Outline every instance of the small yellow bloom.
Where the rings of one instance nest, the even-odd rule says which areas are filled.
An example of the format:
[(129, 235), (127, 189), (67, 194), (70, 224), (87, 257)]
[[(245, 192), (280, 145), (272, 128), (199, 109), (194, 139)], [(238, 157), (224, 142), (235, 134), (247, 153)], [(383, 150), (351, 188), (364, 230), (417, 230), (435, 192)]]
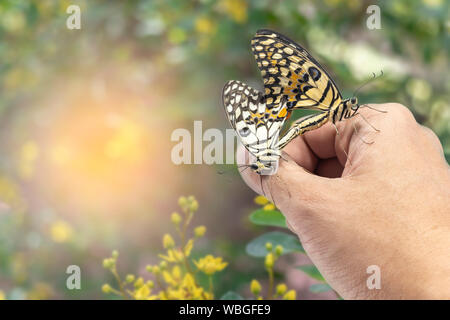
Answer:
[(263, 210), (267, 211), (271, 211), (276, 209), (275, 205), (272, 203), (268, 203), (270, 204), (266, 204), (263, 208)]
[(261, 291), (261, 284), (255, 279), (251, 281), (250, 288), (251, 292), (256, 296), (258, 296)]
[(272, 251), (272, 249), (273, 247), (271, 242), (267, 242), (265, 245), (267, 251), (270, 251), (268, 252)]
[(153, 300), (157, 298), (157, 296), (155, 295), (151, 295), (151, 287), (150, 289), (147, 285), (143, 285), (138, 289), (136, 290), (134, 294), (134, 298), (137, 300)]
[(194, 229), (194, 233), (195, 237), (199, 238), (200, 237), (204, 236), (204, 235), (206, 232), (206, 227), (202, 225), (203, 226), (199, 226)]
[(280, 296), (285, 294), (287, 290), (287, 288), (286, 284), (282, 283), (280, 284), (278, 284), (276, 288), (276, 294)]
[(70, 240), (73, 234), (73, 230), (69, 224), (63, 221), (59, 220), (52, 223), (50, 227), (50, 235), (53, 241), (58, 243), (62, 243), (66, 242)]
[(283, 253), (283, 247), (281, 245), (277, 245), (275, 248), (275, 253), (278, 257), (279, 256)]
[(247, 19), (247, 3), (243, 0), (222, 0), (220, 3), (220, 7), (235, 21), (238, 23), (244, 23)]
[(181, 208), (184, 208), (186, 206), (187, 202), (187, 198), (183, 196), (182, 196), (178, 199), (178, 203)]
[(220, 257), (216, 257), (216, 258), (211, 255), (208, 255), (203, 258), (202, 258), (198, 261), (194, 261), (194, 263), (198, 269), (208, 275), (212, 275), (216, 272), (221, 271), (227, 266), (227, 262), (222, 262), (222, 258)]
[(167, 271), (163, 271), (163, 273), (162, 273), (164, 281), (171, 286), (176, 287), (177, 287), (181, 279), (181, 270), (179, 266), (174, 266), (171, 273)]
[(152, 270), (151, 272), (156, 275), (157, 274), (161, 273), (160, 272), (160, 268), (158, 266), (154, 266), (153, 265)]
[(106, 293), (107, 294), (111, 292), (111, 286), (108, 284), (104, 284), (102, 287), (102, 292)]
[(131, 283), (135, 280), (135, 276), (132, 274), (128, 274), (126, 277), (126, 282)]
[(134, 287), (137, 288), (138, 288), (144, 285), (144, 281), (142, 277), (139, 277), (134, 283)]
[(134, 295), (135, 299), (138, 300), (143, 300), (147, 299), (147, 298), (150, 294), (150, 288), (147, 287), (149, 286), (143, 285), (138, 288), (140, 289), (137, 289)]
[(167, 262), (165, 261), (161, 261), (159, 266), (162, 270), (163, 269), (167, 268)]
[(111, 258), (105, 258), (103, 261), (103, 267), (106, 269), (110, 269), (114, 267), (115, 265), (115, 261)]
[(165, 261), (173, 263), (182, 261), (183, 257), (182, 251), (178, 250), (171, 249), (167, 251), (167, 255), (166, 256), (161, 254), (159, 254), (159, 257), (165, 260)]
[(216, 31), (216, 25), (214, 21), (206, 17), (199, 17), (201, 18), (197, 18), (195, 22), (195, 27), (197, 31), (197, 32), (210, 35), (215, 33)]
[(6, 300), (6, 296), (2, 290), (0, 290), (0, 300)]
[(269, 269), (273, 267), (274, 263), (274, 257), (272, 253), (268, 253), (265, 258), (265, 267)]
[(194, 199), (191, 203), (190, 210), (193, 212), (197, 211), (199, 207), (199, 205), (197, 201), (197, 200)]
[(296, 292), (293, 290), (289, 290), (283, 297), (284, 300), (295, 300), (296, 298)]
[(181, 216), (176, 212), (174, 212), (173, 214), (172, 212), (171, 219), (172, 223), (176, 224), (174, 225), (179, 225), (182, 220)]
[(112, 253), (112, 255), (111, 255), (113, 259), (117, 259), (119, 255), (119, 252), (117, 250), (113, 250)]
[(170, 234), (165, 234), (163, 237), (163, 247), (166, 249), (170, 249), (174, 247), (175, 245), (175, 243), (173, 239)]
[(254, 198), (254, 202), (259, 205), (263, 206), (269, 203), (269, 200), (265, 197), (260, 195)]

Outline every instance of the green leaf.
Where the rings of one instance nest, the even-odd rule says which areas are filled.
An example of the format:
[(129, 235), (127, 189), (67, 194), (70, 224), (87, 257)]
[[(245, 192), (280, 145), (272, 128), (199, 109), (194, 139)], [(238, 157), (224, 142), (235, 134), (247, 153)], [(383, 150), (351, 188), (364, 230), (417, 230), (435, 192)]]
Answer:
[(260, 209), (251, 213), (249, 218), (251, 222), (257, 225), (273, 226), (287, 228), (286, 222), (285, 218), (282, 213), (276, 210), (268, 210)]
[(233, 291), (228, 291), (219, 299), (222, 300), (244, 300), (244, 298), (240, 295), (237, 293)]
[(266, 243), (268, 242), (272, 243), (274, 249), (277, 245), (281, 245), (283, 248), (283, 255), (292, 252), (300, 252), (305, 253), (304, 249), (296, 236), (282, 232), (274, 231), (262, 235), (256, 238), (246, 245), (246, 251), (248, 255), (255, 257), (265, 257), (268, 252), (266, 248)]
[(309, 290), (314, 293), (318, 293), (325, 292), (332, 290), (332, 289), (329, 285), (324, 283), (319, 283), (321, 284), (314, 284), (310, 286)]
[(301, 265), (303, 266), (299, 266), (296, 268), (302, 271), (312, 278), (313, 278), (322, 282), (325, 282), (325, 280), (317, 268), (313, 265)]

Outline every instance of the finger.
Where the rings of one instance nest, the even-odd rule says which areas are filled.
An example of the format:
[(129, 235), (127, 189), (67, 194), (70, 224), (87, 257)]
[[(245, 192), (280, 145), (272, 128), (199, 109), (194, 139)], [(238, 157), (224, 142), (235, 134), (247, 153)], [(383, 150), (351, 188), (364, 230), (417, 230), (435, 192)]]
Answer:
[[(332, 201), (326, 199), (337, 198), (343, 192), (336, 180), (318, 176), (309, 172), (297, 164), (293, 159), (286, 155), (288, 161), (280, 160), (276, 174), (263, 176), (256, 173), (249, 169), (241, 173), (244, 180), (254, 191), (267, 197), (288, 217), (290, 212), (297, 212), (303, 208), (305, 212), (315, 212), (325, 204), (329, 205)], [(242, 158), (246, 151), (242, 149), (238, 152), (238, 158)], [(297, 209), (291, 211), (292, 207)]]

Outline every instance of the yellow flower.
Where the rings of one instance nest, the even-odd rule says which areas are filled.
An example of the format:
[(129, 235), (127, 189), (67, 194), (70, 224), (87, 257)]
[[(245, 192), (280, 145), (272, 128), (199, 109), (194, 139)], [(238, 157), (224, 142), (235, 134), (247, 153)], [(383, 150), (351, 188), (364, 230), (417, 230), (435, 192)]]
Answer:
[(251, 292), (256, 296), (261, 292), (261, 285), (258, 281), (254, 279), (254, 280), (251, 281), (250, 288)]
[(283, 253), (283, 247), (281, 245), (277, 245), (275, 248), (275, 253), (278, 257), (279, 256)]
[(289, 290), (283, 297), (284, 300), (295, 300), (296, 298), (296, 292), (293, 290)]
[(274, 263), (274, 257), (272, 253), (268, 253), (265, 258), (265, 267), (269, 269), (273, 267)]
[(134, 287), (137, 288), (138, 288), (144, 285), (144, 279), (141, 277), (139, 277), (134, 283)]
[(238, 23), (244, 23), (247, 19), (247, 3), (243, 0), (222, 0), (220, 4), (220, 6), (223, 10), (227, 14), (235, 21)]
[(179, 225), (182, 220), (181, 216), (176, 212), (174, 212), (173, 214), (172, 212), (171, 219), (172, 223), (176, 224), (174, 225)]
[(111, 286), (108, 284), (104, 284), (102, 287), (102, 291), (107, 294), (111, 292)]
[(132, 274), (128, 274), (126, 277), (126, 282), (130, 283), (134, 281), (135, 280), (135, 276)]
[(151, 290), (149, 286), (147, 285), (142, 285), (141, 287), (134, 292), (134, 298), (137, 300), (153, 300), (157, 299), (157, 296), (155, 295), (151, 295)]
[(115, 262), (114, 259), (110, 258), (105, 258), (103, 261), (103, 267), (106, 269), (110, 269), (114, 267), (115, 266)]
[(282, 295), (286, 293), (287, 289), (287, 288), (286, 284), (282, 283), (278, 285), (277, 284), (276, 290), (276, 294), (278, 295)]
[(172, 288), (168, 288), (167, 293), (167, 299), (178, 299), (182, 300), (191, 299), (203, 299), (206, 294), (201, 287), (197, 287), (194, 279), (191, 273), (187, 273), (184, 277), (180, 285), (177, 289)]
[(196, 19), (195, 23), (195, 27), (197, 31), (197, 32), (210, 35), (215, 33), (216, 31), (216, 25), (214, 21), (206, 17), (200, 17)]
[(194, 261), (194, 263), (200, 271), (204, 272), (205, 274), (210, 275), (214, 274), (216, 272), (221, 271), (227, 266), (227, 262), (222, 262), (222, 258), (220, 257), (216, 257), (216, 258), (211, 255), (208, 255), (203, 258), (202, 258), (198, 261)]
[(200, 237), (204, 236), (204, 235), (206, 231), (206, 227), (204, 226), (199, 226), (194, 229), (194, 233), (195, 237), (199, 238)]
[(173, 239), (170, 234), (165, 234), (163, 237), (163, 247), (166, 249), (170, 249), (174, 247), (175, 245), (175, 243)]
[(6, 300), (6, 296), (2, 290), (0, 290), (0, 300)]
[(267, 251), (270, 251), (268, 252), (272, 251), (272, 249), (273, 247), (271, 242), (267, 242), (265, 245)]
[(168, 262), (172, 262), (173, 263), (182, 261), (183, 257), (183, 255), (180, 250), (177, 250), (171, 249), (167, 251), (167, 255), (166, 256), (161, 254), (158, 256)]
[(170, 273), (167, 271), (163, 271), (162, 276), (163, 274), (164, 281), (171, 286), (176, 287), (177, 287), (181, 279), (181, 270), (179, 266), (174, 266), (171, 273)]
[(73, 230), (69, 224), (65, 222), (60, 220), (61, 221), (56, 221), (51, 225), (50, 230), (50, 234), (53, 241), (59, 243), (63, 243), (69, 241), (73, 234)]
[(263, 210), (268, 211), (275, 210), (276, 208), (274, 204), (272, 203), (268, 203), (270, 204), (266, 204), (263, 208)]
[(254, 198), (254, 202), (259, 205), (265, 205), (269, 203), (269, 201), (266, 197), (259, 195), (261, 196), (258, 196)]

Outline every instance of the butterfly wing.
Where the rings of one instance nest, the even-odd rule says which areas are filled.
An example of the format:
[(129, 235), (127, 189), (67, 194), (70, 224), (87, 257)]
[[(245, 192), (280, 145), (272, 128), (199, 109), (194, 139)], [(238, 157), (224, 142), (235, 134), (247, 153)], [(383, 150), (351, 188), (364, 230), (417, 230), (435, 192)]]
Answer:
[(282, 127), (287, 117), (287, 111), (286, 107), (280, 106), (275, 107), (271, 110), (267, 109), (264, 95), (259, 91), (239, 81), (232, 80), (227, 82), (223, 89), (222, 97), (226, 115), (229, 120), (232, 127), (234, 128), (242, 143), (250, 153), (256, 156), (262, 151), (275, 147)]
[(259, 30), (251, 42), (252, 50), (264, 80), (266, 103), (268, 108), (270, 109), (280, 104), (284, 98), (287, 102), (287, 107), (289, 111), (294, 108), (327, 111), (333, 106), (337, 105), (341, 102), (342, 97), (336, 85), (330, 76), (310, 54), (302, 47), (286, 37), (273, 31), (267, 30)]

